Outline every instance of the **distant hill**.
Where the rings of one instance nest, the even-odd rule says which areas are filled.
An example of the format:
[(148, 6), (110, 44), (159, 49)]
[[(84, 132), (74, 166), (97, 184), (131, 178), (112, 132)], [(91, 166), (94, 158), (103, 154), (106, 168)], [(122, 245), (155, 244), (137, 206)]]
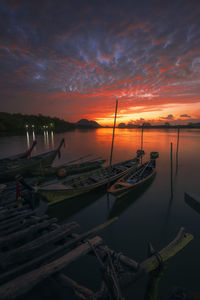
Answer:
[(11, 113), (0, 112), (0, 133), (23, 133), (27, 131), (25, 130), (34, 130), (35, 132), (39, 132), (45, 130), (52, 130), (55, 132), (63, 132), (70, 129), (74, 129), (76, 128), (75, 124), (59, 119), (59, 118), (40, 115), (25, 115), (17, 113), (18, 114), (9, 114)]
[(83, 119), (79, 120), (76, 124), (76, 126), (84, 128), (101, 128), (102, 126), (95, 121), (90, 121), (86, 119)]

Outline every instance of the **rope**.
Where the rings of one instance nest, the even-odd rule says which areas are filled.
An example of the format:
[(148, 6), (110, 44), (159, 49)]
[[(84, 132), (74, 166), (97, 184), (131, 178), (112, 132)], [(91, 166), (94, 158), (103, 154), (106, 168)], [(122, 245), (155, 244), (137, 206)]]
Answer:
[[(118, 294), (113, 296), (116, 298), (113, 299), (120, 300), (124, 300), (123, 296), (122, 296), (119, 284), (117, 277), (117, 275), (113, 264), (112, 261), (111, 255), (109, 251), (106, 251), (107, 256), (109, 264), (110, 265), (105, 266), (101, 258), (96, 250), (96, 248), (91, 244), (89, 240), (87, 240), (88, 243), (94, 252), (96, 256), (98, 261), (99, 261), (101, 268), (105, 273), (106, 274), (112, 279), (113, 284), (110, 285), (112, 290), (112, 294)], [(113, 287), (115, 288), (116, 293), (114, 292)], [(108, 284), (110, 283), (108, 282), (107, 282)], [(114, 296), (117, 296), (117, 299), (116, 297)]]

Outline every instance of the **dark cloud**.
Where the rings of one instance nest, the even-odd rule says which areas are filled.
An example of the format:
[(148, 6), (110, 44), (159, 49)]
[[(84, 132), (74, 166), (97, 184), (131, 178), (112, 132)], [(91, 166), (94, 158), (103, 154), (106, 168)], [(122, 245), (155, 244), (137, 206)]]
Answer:
[(182, 118), (191, 118), (191, 116), (187, 114), (183, 114), (179, 116)]
[(173, 120), (174, 118), (175, 117), (171, 114), (170, 114), (166, 117), (161, 117), (161, 119), (168, 120)]

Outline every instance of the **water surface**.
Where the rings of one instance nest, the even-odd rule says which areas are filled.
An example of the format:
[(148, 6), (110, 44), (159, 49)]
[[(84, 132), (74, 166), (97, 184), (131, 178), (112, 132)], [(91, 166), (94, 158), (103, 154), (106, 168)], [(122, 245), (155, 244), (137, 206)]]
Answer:
[[(144, 145), (145, 154), (143, 161), (148, 160), (150, 151), (159, 151), (160, 157), (157, 161), (157, 175), (151, 184), (141, 191), (133, 192), (118, 202), (113, 196), (107, 197), (105, 190), (95, 191), (84, 196), (64, 201), (49, 209), (50, 215), (55, 216), (62, 222), (77, 221), (81, 226), (81, 231), (87, 230), (105, 221), (110, 217), (118, 215), (119, 219), (107, 229), (99, 233), (108, 246), (133, 258), (139, 262), (147, 258), (147, 244), (150, 240), (158, 251), (174, 238), (182, 225), (188, 231), (194, 235), (195, 239), (184, 249), (169, 261), (167, 270), (159, 285), (159, 299), (166, 299), (172, 289), (177, 286), (182, 287), (191, 292), (198, 291), (200, 263), (199, 257), (200, 241), (200, 215), (184, 202), (184, 191), (190, 191), (200, 196), (199, 172), (200, 162), (199, 150), (200, 146), (200, 130), (181, 130), (180, 136), (178, 169), (176, 173), (176, 155), (177, 131), (173, 129), (145, 129), (144, 134)], [(109, 160), (112, 135), (112, 129), (98, 129), (96, 130), (78, 130), (67, 132), (62, 134), (44, 133), (44, 135), (36, 135), (37, 145), (33, 152), (33, 155), (56, 148), (63, 136), (65, 139), (65, 146), (62, 150), (61, 160), (56, 160), (54, 164), (56, 165), (90, 154), (87, 159), (101, 157)], [(135, 157), (136, 150), (140, 148), (141, 138), (141, 129), (116, 129), (113, 157), (113, 163), (121, 161)], [(100, 274), (98, 270), (99, 266), (95, 258), (88, 257), (80, 260), (69, 267), (66, 272), (70, 277), (96, 291), (99, 287)], [(24, 136), (0, 137), (0, 158), (6, 156), (22, 152), (30, 145), (35, 136), (32, 132)], [(125, 292), (126, 299), (143, 299), (146, 282), (146, 278), (139, 281)], [(173, 142), (173, 165), (174, 169), (173, 173), (174, 193), (173, 199), (171, 199), (170, 182), (170, 142)], [(66, 295), (61, 293), (60, 298), (66, 299)], [(74, 299), (72, 295), (68, 294), (67, 299)], [(36, 291), (29, 295), (34, 299)]]

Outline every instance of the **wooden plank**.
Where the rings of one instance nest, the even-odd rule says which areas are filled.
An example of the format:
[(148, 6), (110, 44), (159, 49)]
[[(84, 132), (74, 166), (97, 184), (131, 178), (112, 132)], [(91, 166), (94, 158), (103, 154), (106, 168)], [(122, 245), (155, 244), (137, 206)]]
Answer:
[[(0, 268), (5, 269), (14, 263), (14, 264), (18, 263), (22, 263), (33, 257), (33, 252), (37, 254), (37, 250), (42, 248), (48, 245), (60, 240), (80, 228), (80, 227), (76, 222), (72, 222), (72, 223), (65, 224), (37, 238), (32, 241), (13, 250), (9, 251), (4, 254), (0, 255)], [(34, 257), (36, 256), (35, 254)]]
[[(24, 274), (13, 280), (1, 286), (0, 287), (0, 300), (9, 300), (14, 299), (25, 294), (26, 293), (40, 282), (47, 278), (53, 274), (60, 271), (74, 261), (91, 251), (91, 246), (86, 242), (68, 253), (60, 258), (50, 263), (28, 273)], [(94, 247), (100, 244), (103, 240), (99, 237), (96, 237), (90, 240), (90, 244), (94, 246)]]

